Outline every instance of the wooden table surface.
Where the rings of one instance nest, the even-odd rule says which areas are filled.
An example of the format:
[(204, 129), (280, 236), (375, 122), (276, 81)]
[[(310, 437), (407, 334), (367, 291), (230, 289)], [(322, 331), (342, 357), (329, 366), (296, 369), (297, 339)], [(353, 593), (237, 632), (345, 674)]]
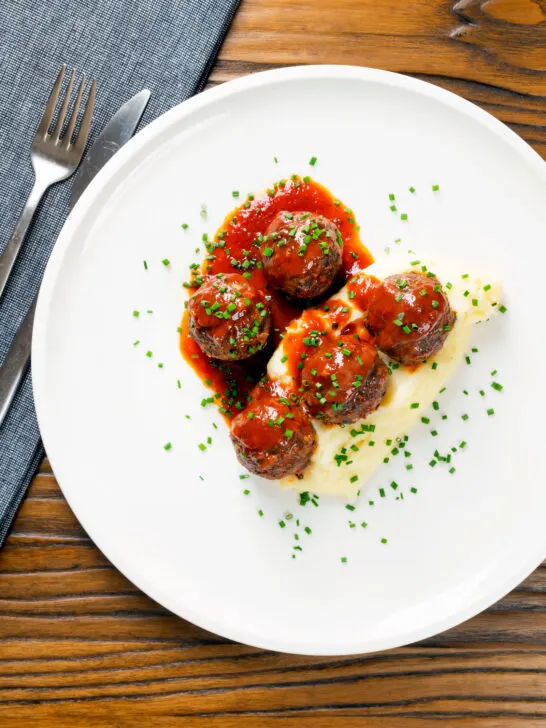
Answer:
[[(447, 726), (546, 726), (546, 570), (543, 566), (500, 603), (461, 626), (422, 643), (375, 655), (334, 659), (294, 657), (242, 646), (205, 632), (172, 615), (145, 596), (112, 567), (80, 527), (63, 498), (46, 459), (34, 481), (0, 557), (0, 726), (110, 726), (281, 727), (322, 728), (329, 726), (383, 728)], [(501, 119), (546, 157), (546, 0), (463, 0), (454, 6), (449, 0), (243, 0), (211, 77), (211, 85), (275, 66), (316, 63), (346, 63), (394, 70), (422, 78), (466, 97)]]

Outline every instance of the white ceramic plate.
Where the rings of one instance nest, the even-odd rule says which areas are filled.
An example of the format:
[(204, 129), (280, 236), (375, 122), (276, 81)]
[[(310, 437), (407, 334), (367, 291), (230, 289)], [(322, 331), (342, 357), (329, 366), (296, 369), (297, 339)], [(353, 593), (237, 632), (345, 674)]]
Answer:
[[(95, 179), (67, 222), (48, 265), (34, 326), (33, 369), (37, 409), (44, 442), (63, 492), (86, 530), (113, 563), (135, 584), (178, 615), (221, 635), (265, 648), (308, 654), (356, 653), (388, 648), (428, 637), (476, 614), (512, 589), (538, 565), (546, 552), (544, 458), (544, 310), (546, 165), (522, 140), (488, 114), (454, 95), (411, 78), (365, 68), (307, 67), (256, 74), (209, 91), (164, 114), (127, 144)], [(221, 417), (199, 403), (208, 392), (179, 355), (177, 329), (187, 292), (181, 286), (205, 231), (212, 234), (233, 205), (231, 190), (256, 191), (291, 173), (311, 174), (356, 211), (364, 240), (377, 257), (396, 239), (422, 256), (453, 259), (458, 266), (503, 280), (508, 313), (475, 330), (473, 365), (461, 367), (441, 401), (449, 420), (439, 421), (437, 442), (424, 426), (412, 433), (413, 473), (399, 461), (375, 473), (354, 513), (323, 496), (320, 508), (298, 506), (296, 496), (258, 478), (243, 481)], [(464, 440), (469, 444), (456, 460), (457, 474), (427, 466), (432, 452)], [(398, 480), (406, 498), (378, 497), (378, 488)], [(405, 224), (389, 210), (388, 192), (396, 192), (399, 209), (410, 216)], [(292, 559), (296, 518), (300, 520), (302, 552)], [(492, 369), (505, 389), (500, 393), (490, 389)], [(295, 515), (284, 530), (277, 524), (287, 510)], [(209, 435), (214, 443), (204, 453), (197, 448)], [(208, 206), (208, 220), (199, 216), (202, 202)], [(319, 157), (315, 168), (307, 166), (312, 155)]]

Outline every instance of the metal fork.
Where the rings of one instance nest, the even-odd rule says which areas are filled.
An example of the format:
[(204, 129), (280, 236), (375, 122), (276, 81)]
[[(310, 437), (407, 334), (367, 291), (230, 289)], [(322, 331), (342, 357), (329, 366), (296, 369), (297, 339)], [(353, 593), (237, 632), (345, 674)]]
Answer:
[(53, 86), (42, 118), (32, 144), (31, 161), (35, 176), (34, 184), (18, 221), (0, 258), (0, 298), (3, 292), (12, 269), (40, 200), (50, 186), (71, 176), (79, 165), (87, 143), (93, 114), (96, 91), (96, 81), (92, 80), (86, 104), (78, 133), (73, 140), (76, 123), (79, 113), (86, 81), (84, 73), (79, 86), (73, 108), (64, 133), (62, 131), (66, 121), (76, 74), (72, 71), (60, 108), (56, 122), (51, 132), (49, 130), (53, 121), (55, 110), (61, 89), (66, 66), (63, 65)]

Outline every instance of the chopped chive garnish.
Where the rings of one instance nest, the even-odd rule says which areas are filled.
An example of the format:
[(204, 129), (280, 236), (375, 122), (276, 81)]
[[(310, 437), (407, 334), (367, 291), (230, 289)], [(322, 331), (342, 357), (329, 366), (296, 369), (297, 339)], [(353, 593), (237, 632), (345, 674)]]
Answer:
[(433, 185), (432, 186), (432, 191), (437, 192), (435, 191), (439, 191), (439, 185), (437, 184)]
[(388, 539), (386, 538), (381, 538), (381, 542), (382, 544), (386, 544), (388, 543)]
[(161, 261), (164, 266), (169, 266), (170, 264), (170, 260), (166, 258), (165, 258)]
[(346, 564), (348, 561), (347, 557), (341, 557), (341, 563)]
[(403, 221), (407, 221), (408, 219), (408, 215), (406, 213), (402, 213), (400, 216), (400, 219)]
[(318, 160), (317, 161), (317, 157), (313, 156), (309, 161), (309, 165), (311, 166), (315, 166)]
[(172, 449), (172, 444), (173, 443), (169, 442), (164, 445), (164, 450), (168, 451)]
[(492, 388), (499, 392), (503, 390), (503, 385), (500, 384), (496, 382), (492, 382), (491, 385)]
[(495, 414), (495, 410), (492, 408), (488, 409), (487, 410), (487, 415), (490, 416), (491, 416)]

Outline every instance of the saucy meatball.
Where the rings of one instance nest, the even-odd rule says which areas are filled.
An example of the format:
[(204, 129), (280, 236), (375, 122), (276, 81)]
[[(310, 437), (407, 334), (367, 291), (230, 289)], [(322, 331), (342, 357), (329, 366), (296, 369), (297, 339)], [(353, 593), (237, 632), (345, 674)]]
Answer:
[(269, 225), (262, 251), (264, 270), (272, 286), (295, 298), (312, 298), (320, 295), (328, 289), (342, 266), (342, 242), (340, 234), (334, 223), (322, 216), (306, 212), (279, 212)]
[(242, 276), (238, 274), (219, 274), (208, 278), (189, 300), (188, 304), (190, 336), (195, 340), (205, 354), (213, 358), (224, 360), (238, 360), (248, 358), (264, 347), (267, 341), (270, 328), (270, 312), (264, 294)]
[(302, 396), (311, 414), (329, 424), (341, 424), (352, 423), (364, 418), (378, 407), (386, 393), (388, 382), (388, 371), (375, 346), (366, 331), (362, 329), (357, 340), (353, 334), (344, 334), (324, 341), (313, 354), (307, 354), (301, 373)]
[(231, 438), (239, 461), (247, 470), (268, 479), (279, 479), (292, 474), (299, 474), (306, 468), (317, 445), (316, 433), (306, 412), (299, 404), (293, 402), (288, 393), (267, 379), (255, 387), (251, 395), (251, 403), (232, 420)]
[(456, 316), (437, 278), (421, 272), (409, 272), (387, 277), (374, 291), (369, 303), (367, 315), (367, 325), (374, 338), (376, 345), (390, 357), (405, 365), (416, 365), (435, 354), (441, 349), (448, 334), (455, 322)]

